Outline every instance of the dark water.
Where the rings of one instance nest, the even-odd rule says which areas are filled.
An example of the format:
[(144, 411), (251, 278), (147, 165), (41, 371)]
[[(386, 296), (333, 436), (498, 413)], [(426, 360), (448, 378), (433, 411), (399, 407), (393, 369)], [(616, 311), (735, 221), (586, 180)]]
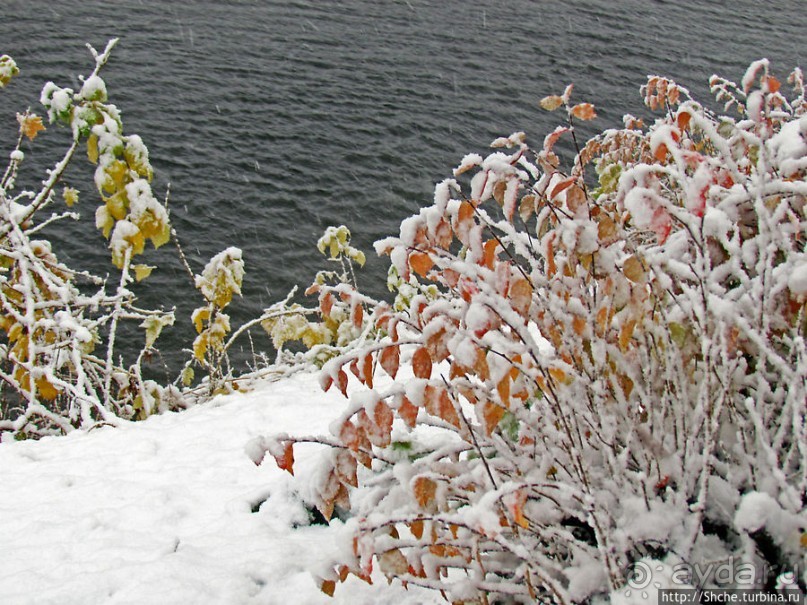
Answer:
[[(538, 109), (537, 101), (574, 81), (577, 99), (596, 102), (600, 114), (593, 127), (618, 126), (623, 113), (645, 114), (637, 91), (648, 73), (667, 74), (705, 98), (708, 76), (715, 72), (739, 80), (749, 62), (766, 55), (783, 76), (796, 64), (804, 67), (807, 12), (803, 1), (686, 2), (623, 0), (528, 1), (410, 0), (192, 1), (4, 0), (0, 5), (0, 52), (14, 56), (23, 73), (0, 97), (0, 145), (9, 150), (16, 125), (13, 113), (37, 101), (44, 80), (72, 86), (76, 74), (90, 72), (91, 61), (84, 42), (103, 48), (108, 37), (122, 38), (104, 74), (112, 99), (122, 110), (126, 132), (142, 135), (156, 168), (155, 193), (161, 197), (170, 182), (172, 216), (195, 271), (228, 244), (243, 248), (248, 269), (243, 298), (230, 309), (236, 323), (255, 314), (299, 283), (305, 287), (322, 263), (314, 244), (327, 225), (345, 223), (370, 260), (362, 281), (375, 295), (383, 294), (386, 261), (373, 258), (372, 241), (396, 232), (400, 220), (431, 200), (433, 184), (445, 176), (466, 152), (483, 150), (493, 138), (523, 129), (537, 145), (557, 118)], [(150, 278), (158, 303), (187, 310), (199, 301), (170, 250), (146, 258), (166, 265)], [(56, 235), (60, 257), (97, 271), (107, 272), (105, 243), (82, 226), (63, 225)], [(97, 199), (88, 182), (93, 168), (81, 159), (71, 173), (71, 181), (82, 188), (81, 210), (90, 224)], [(30, 151), (31, 165), (49, 160), (58, 135), (52, 128)], [(31, 169), (29, 183), (43, 178)]]

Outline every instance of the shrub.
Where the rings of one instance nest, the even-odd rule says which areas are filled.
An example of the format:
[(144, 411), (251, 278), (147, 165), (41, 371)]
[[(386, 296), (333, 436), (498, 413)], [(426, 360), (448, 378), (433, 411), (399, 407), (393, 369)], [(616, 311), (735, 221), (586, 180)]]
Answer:
[(348, 393), (348, 369), (367, 388), (351, 388), (350, 404), (333, 424), (331, 437), (308, 438), (283, 435), (257, 440), (249, 450), (258, 463), (268, 451), (282, 468), (293, 471), (295, 442), (313, 441), (331, 446), (317, 484), (318, 508), (329, 518), (336, 505), (350, 512), (354, 538), (352, 552), (319, 581), (328, 594), (350, 574), (369, 580), (374, 564), (391, 579), (433, 588), (455, 603), (543, 601), (574, 603), (625, 589), (630, 566), (647, 559), (664, 568), (731, 557), (768, 566), (756, 584), (771, 588), (780, 572), (804, 565), (807, 491), (807, 396), (805, 210), (807, 195), (807, 115), (802, 74), (797, 68), (789, 77), (790, 96), (764, 60), (753, 63), (739, 85), (715, 76), (710, 84), (725, 113), (714, 114), (668, 78), (651, 77), (642, 88), (645, 103), (660, 114), (649, 127), (628, 115), (623, 128), (606, 130), (585, 143), (567, 166), (554, 151), (561, 137), (577, 146), (576, 124), (596, 117), (594, 105), (571, 102), (572, 87), (540, 102), (545, 109), (564, 111), (566, 120), (533, 151), (522, 132), (494, 141), (491, 155), (466, 155), (453, 176), (436, 186), (434, 203), (402, 223), (399, 236), (376, 243), (378, 253), (387, 254), (406, 293), (395, 306), (368, 299), (346, 284), (317, 287), (322, 320), (329, 320), (337, 300), (354, 318), (371, 309), (369, 321), (382, 336), (325, 363), (321, 383)]
[[(117, 40), (112, 40), (101, 54), (90, 47), (96, 65), (89, 77), (81, 77), (81, 89), (76, 91), (47, 82), (40, 98), (50, 122), (69, 127), (72, 137), (68, 148), (38, 188), (17, 190), (18, 168), (25, 159), (21, 147), (24, 139), (33, 140), (45, 128), (41, 117), (29, 112), (18, 114), (19, 136), (0, 184), (0, 303), (2, 310), (0, 317), (0, 379), (4, 388), (0, 410), (0, 432), (12, 433), (18, 438), (71, 430), (76, 427), (90, 427), (99, 422), (115, 423), (118, 418), (143, 417), (177, 403), (177, 392), (142, 378), (141, 360), (150, 351), (164, 326), (174, 323), (173, 313), (138, 308), (128, 284), (145, 279), (154, 267), (132, 263), (143, 252), (149, 239), (156, 248), (170, 240), (170, 227), (166, 208), (155, 199), (149, 183), (153, 174), (147, 150), (139, 135), (125, 134), (119, 109), (108, 101), (106, 85), (99, 75)], [(121, 273), (116, 289), (109, 294), (104, 280), (84, 272), (77, 272), (59, 261), (50, 241), (38, 238), (46, 224), (79, 216), (74, 211), (44, 213), (62, 201), (69, 209), (78, 202), (79, 191), (63, 183), (66, 169), (81, 146), (85, 144), (88, 158), (95, 166), (95, 183), (102, 201), (96, 212), (96, 225), (110, 241), (111, 260)], [(145, 344), (136, 360), (126, 365), (116, 354), (116, 335), (121, 321), (136, 321), (145, 329)], [(0, 57), (0, 82), (4, 87), (18, 71), (12, 58)], [(56, 193), (62, 183), (61, 197)]]

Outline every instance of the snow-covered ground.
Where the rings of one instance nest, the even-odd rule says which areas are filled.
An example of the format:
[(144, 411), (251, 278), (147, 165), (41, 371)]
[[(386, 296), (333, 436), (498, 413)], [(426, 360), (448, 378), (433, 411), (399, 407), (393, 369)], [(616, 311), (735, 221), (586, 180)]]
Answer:
[[(435, 596), (377, 578), (372, 587), (354, 578), (336, 588), (334, 599), (321, 593), (312, 575), (335, 550), (342, 524), (308, 525), (309, 516), (296, 493), (306, 491), (303, 471), (294, 478), (277, 468), (271, 458), (257, 468), (244, 451), (247, 442), (258, 435), (285, 432), (298, 435), (327, 434), (328, 424), (346, 405), (340, 393), (321, 393), (315, 374), (300, 374), (275, 382), (263, 382), (252, 392), (219, 398), (182, 412), (155, 416), (146, 421), (62, 437), (0, 445), (0, 603), (6, 605), (29, 604), (195, 604), (406, 604), (442, 602)], [(321, 452), (315, 446), (294, 448), (300, 469), (315, 462)]]

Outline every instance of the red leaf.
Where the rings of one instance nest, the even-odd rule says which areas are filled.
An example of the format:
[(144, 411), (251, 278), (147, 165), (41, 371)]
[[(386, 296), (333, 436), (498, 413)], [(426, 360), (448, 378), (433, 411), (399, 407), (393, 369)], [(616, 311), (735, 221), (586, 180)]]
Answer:
[(425, 347), (421, 347), (413, 354), (412, 364), (414, 375), (418, 378), (427, 379), (431, 377), (432, 367), (433, 363), (428, 351)]

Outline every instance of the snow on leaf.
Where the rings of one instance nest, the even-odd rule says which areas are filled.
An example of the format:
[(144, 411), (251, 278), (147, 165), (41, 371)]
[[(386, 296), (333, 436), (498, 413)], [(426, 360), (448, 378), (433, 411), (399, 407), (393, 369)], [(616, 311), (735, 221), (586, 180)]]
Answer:
[(399, 403), (397, 409), (399, 415), (410, 429), (414, 429), (417, 423), (418, 409), (406, 396), (402, 395)]

